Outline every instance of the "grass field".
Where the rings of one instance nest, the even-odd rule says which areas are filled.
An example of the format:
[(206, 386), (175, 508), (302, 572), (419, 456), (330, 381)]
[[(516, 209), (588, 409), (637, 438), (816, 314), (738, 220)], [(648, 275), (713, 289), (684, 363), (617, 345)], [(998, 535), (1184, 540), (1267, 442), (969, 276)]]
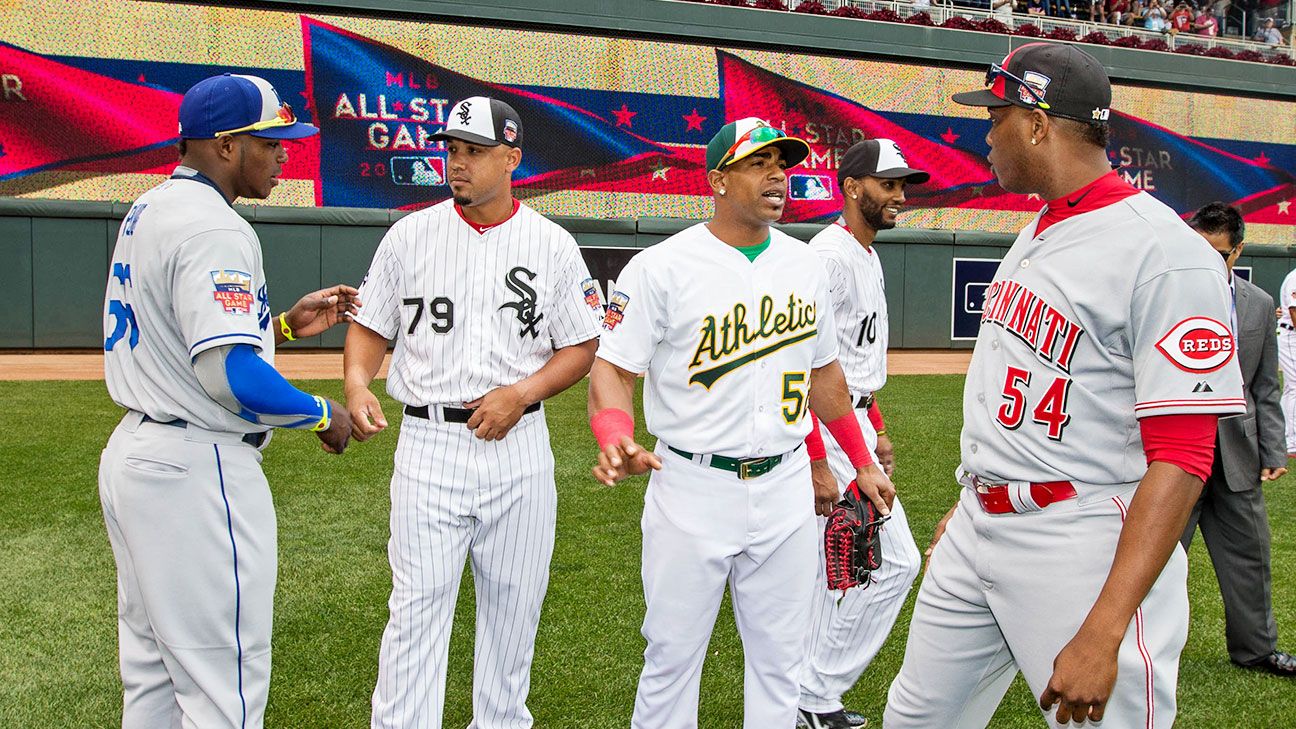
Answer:
[[(119, 417), (100, 382), (0, 382), (6, 417), (0, 427), (0, 709), (0, 728), (107, 727), (119, 725), (120, 682), (117, 674), (114, 569), (95, 486), (98, 454)], [(273, 489), (279, 522), (280, 568), (275, 620), (273, 678), (266, 724), (270, 727), (365, 727), (390, 583), (386, 554), (389, 477), (395, 429), (368, 443), (353, 446), (340, 459), (322, 454), (315, 438), (303, 433), (280, 434), (267, 452), (264, 466)], [(643, 646), (638, 630), (644, 608), (638, 574), (643, 478), (606, 490), (588, 475), (593, 446), (585, 424), (583, 384), (547, 405), (558, 469), (559, 521), (551, 583), (538, 638), (530, 704), (539, 727), (608, 729), (628, 726)], [(1222, 603), (1200, 538), (1191, 551), (1192, 624), (1181, 667), (1179, 724), (1183, 727), (1290, 727), (1296, 714), (1296, 683), (1230, 667), (1224, 648)], [(954, 376), (893, 376), (883, 396), (897, 452), (897, 483), (919, 544), (926, 545), (935, 522), (953, 502), (962, 377)], [(1289, 476), (1266, 488), (1273, 532), (1275, 610), (1287, 648), (1296, 648), (1296, 478)], [(741, 644), (726, 608), (715, 631), (704, 676), (700, 726), (726, 729), (741, 726)], [(469, 722), (472, 621), (471, 579), (464, 580), (452, 644), (446, 727), (463, 727)], [(912, 593), (894, 634), (847, 701), (879, 723), (887, 687), (902, 657)], [(1036, 727), (1044, 725), (1020, 679), (995, 717), (994, 727)], [(340, 397), (339, 381), (306, 383), (313, 390)]]

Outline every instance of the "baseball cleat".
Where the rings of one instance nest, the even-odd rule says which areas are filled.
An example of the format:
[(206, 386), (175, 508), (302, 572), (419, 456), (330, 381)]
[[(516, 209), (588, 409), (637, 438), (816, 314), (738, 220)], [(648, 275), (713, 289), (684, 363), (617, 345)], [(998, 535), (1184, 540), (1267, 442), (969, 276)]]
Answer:
[(868, 726), (869, 722), (868, 718), (862, 714), (857, 712), (847, 710), (843, 712), (850, 726), (856, 729), (861, 729)]
[(827, 713), (817, 713), (802, 709), (798, 709), (798, 726), (804, 726), (810, 729), (853, 729), (845, 712), (840, 710)]

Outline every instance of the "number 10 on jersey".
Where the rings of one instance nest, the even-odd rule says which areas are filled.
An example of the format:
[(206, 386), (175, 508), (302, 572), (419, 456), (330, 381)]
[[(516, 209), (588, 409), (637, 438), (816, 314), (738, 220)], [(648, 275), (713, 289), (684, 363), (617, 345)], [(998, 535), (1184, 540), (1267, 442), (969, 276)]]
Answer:
[[(1045, 426), (1049, 439), (1060, 441), (1071, 416), (1066, 411), (1071, 379), (1057, 376), (1044, 391), (1043, 395), (1032, 409), (1032, 422)], [(1002, 396), (1005, 401), (999, 408), (996, 419), (1004, 427), (1011, 430), (1017, 430), (1024, 421), (1028, 404), (1027, 399), (1033, 373), (1025, 369), (1009, 366), (1007, 372)]]

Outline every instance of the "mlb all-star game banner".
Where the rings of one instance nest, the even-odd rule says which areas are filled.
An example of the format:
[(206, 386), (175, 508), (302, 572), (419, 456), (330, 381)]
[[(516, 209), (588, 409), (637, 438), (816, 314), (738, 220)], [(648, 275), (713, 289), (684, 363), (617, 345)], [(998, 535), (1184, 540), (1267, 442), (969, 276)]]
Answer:
[[(0, 194), (65, 199), (130, 200), (168, 174), (176, 159), (176, 112), (185, 88), (211, 74), (228, 71), (266, 76), (301, 116), (321, 127), (321, 136), (290, 145), (284, 180), (268, 205), (419, 208), (448, 197), (444, 150), (432, 139), (455, 100), (474, 95), (491, 95), (514, 105), (524, 121), (524, 161), (515, 175), (517, 194), (543, 213), (592, 217), (707, 217), (712, 207), (703, 172), (704, 143), (727, 121), (755, 115), (810, 141), (813, 155), (790, 174), (790, 201), (784, 222), (831, 220), (842, 203), (835, 172), (842, 152), (860, 138), (883, 137), (898, 141), (912, 165), (932, 172), (931, 182), (911, 188), (905, 226), (1013, 231), (1042, 204), (999, 188), (985, 159), (985, 113), (954, 105), (949, 94), (981, 85), (980, 72), (930, 66), (541, 32), (154, 3), (41, 0), (8, 4), (0, 17)], [(1226, 200), (1244, 209), (1253, 242), (1296, 244), (1296, 103), (1118, 85), (1115, 91), (1111, 159), (1128, 179), (1184, 214), (1211, 200)]]

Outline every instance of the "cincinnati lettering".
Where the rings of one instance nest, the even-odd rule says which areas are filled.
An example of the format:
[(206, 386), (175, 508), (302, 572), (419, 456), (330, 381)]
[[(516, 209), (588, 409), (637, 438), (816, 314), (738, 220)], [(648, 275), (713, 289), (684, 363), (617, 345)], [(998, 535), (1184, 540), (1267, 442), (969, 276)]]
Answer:
[(1032, 348), (1045, 361), (1055, 363), (1063, 371), (1069, 373), (1071, 361), (1084, 330), (1024, 285), (1012, 280), (998, 280), (988, 288), (981, 321), (998, 325), (1016, 336)]
[(724, 375), (786, 347), (815, 336), (817, 312), (815, 303), (802, 300), (794, 294), (789, 294), (786, 305), (776, 310), (775, 300), (767, 294), (761, 298), (755, 322), (748, 322), (748, 307), (742, 303), (735, 303), (732, 309), (719, 318), (714, 315), (706, 315), (700, 328), (700, 340), (689, 369), (700, 367), (706, 361), (717, 362), (763, 340), (773, 340), (785, 334), (793, 335), (748, 352), (715, 367), (694, 373), (689, 380), (690, 384), (699, 383), (708, 388)]

